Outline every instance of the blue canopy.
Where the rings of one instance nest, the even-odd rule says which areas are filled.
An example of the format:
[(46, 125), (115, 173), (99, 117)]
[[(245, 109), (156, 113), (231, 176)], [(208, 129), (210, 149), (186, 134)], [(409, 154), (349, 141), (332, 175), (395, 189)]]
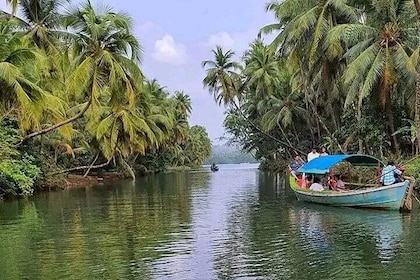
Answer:
[(323, 174), (328, 173), (330, 168), (339, 162), (346, 161), (350, 163), (355, 166), (379, 166), (377, 165), (383, 166), (383, 164), (380, 160), (368, 155), (361, 155), (357, 154), (353, 155), (348, 155), (342, 154), (344, 155), (334, 155), (322, 156), (314, 159), (300, 167), (298, 171), (302, 173)]

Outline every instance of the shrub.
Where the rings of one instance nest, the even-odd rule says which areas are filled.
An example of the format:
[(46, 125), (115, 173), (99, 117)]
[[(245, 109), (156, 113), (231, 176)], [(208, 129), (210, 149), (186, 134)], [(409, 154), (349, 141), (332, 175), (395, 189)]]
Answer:
[(0, 125), (0, 195), (4, 194), (23, 195), (32, 194), (35, 180), (40, 176), (41, 170), (34, 162), (34, 158), (26, 153), (18, 150), (15, 145), (18, 139), (18, 132), (14, 127), (15, 125), (12, 120), (4, 120)]
[(32, 160), (29, 156), (25, 156), (22, 160), (7, 159), (0, 162), (0, 183), (2, 188), (4, 192), (13, 194), (14, 195), (25, 195), (33, 193), (33, 188), (35, 180), (39, 177), (41, 172), (40, 168), (33, 164), (32, 165)]
[(411, 176), (417, 179), (419, 177), (420, 173), (420, 159), (417, 159), (403, 166), (406, 170), (405, 172), (407, 176)]

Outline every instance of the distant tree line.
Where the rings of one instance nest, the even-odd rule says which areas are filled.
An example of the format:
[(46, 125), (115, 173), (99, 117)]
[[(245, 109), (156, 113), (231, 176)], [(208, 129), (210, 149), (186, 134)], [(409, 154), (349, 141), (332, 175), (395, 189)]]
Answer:
[(213, 152), (209, 158), (203, 163), (206, 164), (210, 164), (214, 163), (219, 164), (229, 164), (250, 163), (256, 163), (258, 162), (255, 158), (251, 153), (247, 153), (239, 150), (238, 150), (226, 152), (221, 153)]

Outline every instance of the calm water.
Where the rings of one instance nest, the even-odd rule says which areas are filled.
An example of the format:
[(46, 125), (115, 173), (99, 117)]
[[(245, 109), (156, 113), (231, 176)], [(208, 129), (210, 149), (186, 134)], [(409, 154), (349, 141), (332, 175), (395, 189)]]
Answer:
[(259, 172), (254, 165), (221, 165), (219, 173), (211, 173), (206, 170), (199, 172), (163, 174), (155, 177), (141, 178), (134, 183), (127, 181), (90, 188), (80, 188), (54, 193), (46, 193), (26, 201), (0, 203), (0, 279), (229, 279), (420, 279), (420, 218), (418, 209), (406, 216), (396, 213), (325, 207), (298, 202), (280, 177)]

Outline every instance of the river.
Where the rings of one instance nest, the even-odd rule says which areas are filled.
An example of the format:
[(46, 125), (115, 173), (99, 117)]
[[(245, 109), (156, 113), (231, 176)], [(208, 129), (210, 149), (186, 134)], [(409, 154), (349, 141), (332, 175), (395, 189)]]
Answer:
[(419, 210), (404, 215), (392, 212), (326, 207), (297, 201), (280, 176), (259, 172), (256, 165), (243, 164), (239, 165), (220, 165), (220, 171), (212, 173), (205, 169), (201, 171), (169, 173), (137, 179), (134, 183), (128, 180), (86, 188), (74, 188), (58, 192), (42, 193), (26, 200), (0, 203), (0, 279), (240, 279), (418, 279), (420, 272), (420, 221)]

